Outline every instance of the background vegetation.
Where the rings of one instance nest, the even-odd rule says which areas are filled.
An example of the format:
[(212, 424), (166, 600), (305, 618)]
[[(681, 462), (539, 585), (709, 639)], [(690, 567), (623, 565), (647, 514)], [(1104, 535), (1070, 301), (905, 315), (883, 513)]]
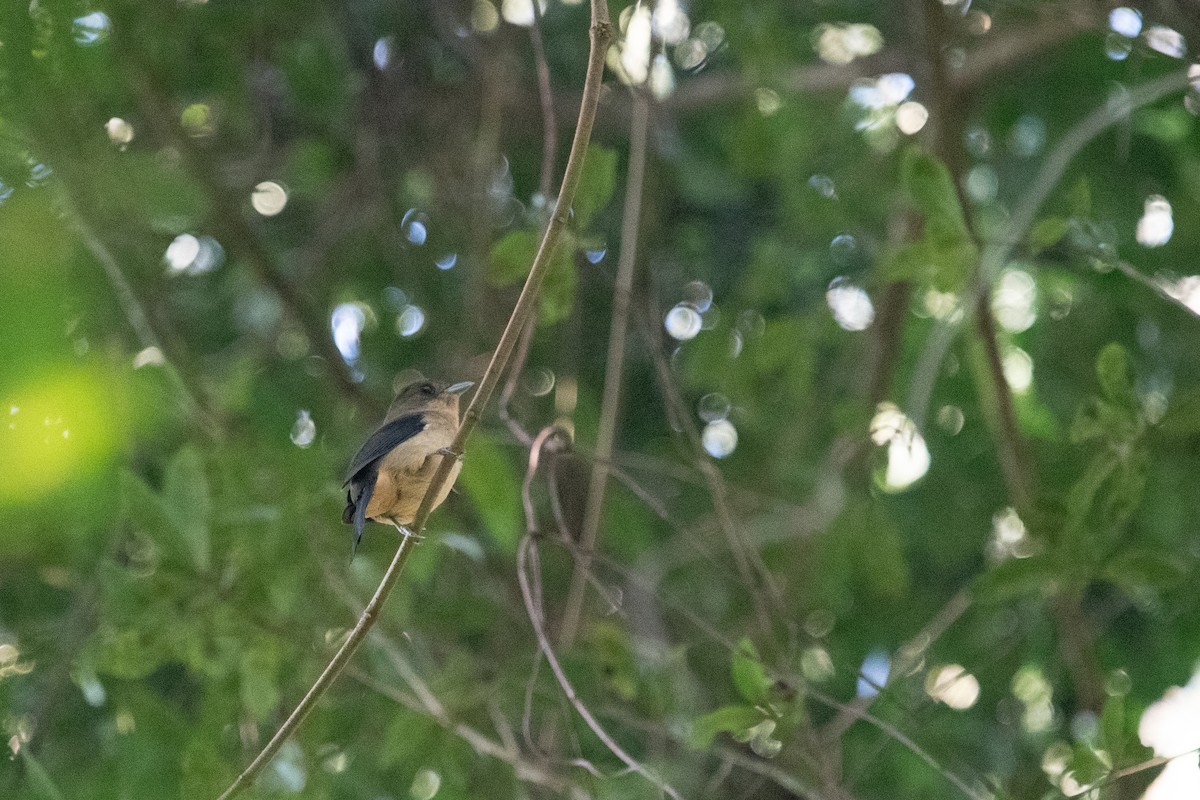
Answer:
[[(1099, 0), (656, 2), (611, 12), (619, 25), (579, 196), (515, 370), (469, 443), (457, 493), (435, 516), (373, 633), (344, 676), (250, 792), (258, 798), (658, 797), (812, 798), (1140, 796), (1197, 797), (1199, 683), (1188, 687), (1199, 655), (1200, 277), (1199, 93), (1188, 85), (1200, 13), (1168, 0), (1121, 8)], [(0, 717), (4, 798), (216, 797), (279, 726), (352, 626), (396, 549), (395, 533), (373, 525), (354, 560), (340, 514), (342, 469), (411, 369), (451, 381), (480, 376), (551, 211), (576, 118), (587, 51), (588, 7), (552, 0), (537, 13), (521, 0), (428, 2), (2, 0), (0, 27)], [(547, 667), (534, 634), (542, 619), (561, 674)]]

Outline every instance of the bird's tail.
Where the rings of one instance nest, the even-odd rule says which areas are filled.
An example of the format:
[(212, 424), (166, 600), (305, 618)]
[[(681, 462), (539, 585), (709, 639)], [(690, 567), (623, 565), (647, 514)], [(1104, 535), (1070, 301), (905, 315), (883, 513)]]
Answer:
[(343, 521), (354, 525), (354, 538), (352, 548), (352, 560), (362, 538), (366, 522), (366, 511), (372, 497), (377, 474), (373, 469), (359, 479), (351, 482), (347, 495), (347, 504), (343, 514)]

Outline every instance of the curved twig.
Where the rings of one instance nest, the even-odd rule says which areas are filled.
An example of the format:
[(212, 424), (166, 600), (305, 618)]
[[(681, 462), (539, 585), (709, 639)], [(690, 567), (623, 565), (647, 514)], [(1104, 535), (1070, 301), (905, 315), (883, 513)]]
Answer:
[(526, 561), (534, 539), (525, 535), (518, 549), (518, 579), (528, 614), (540, 648), (564, 695), (592, 732), (622, 763), (675, 800), (682, 800), (674, 788), (649, 770), (625, 751), (607, 732), (578, 696), (562, 668), (551, 646), (547, 635), (542, 611), (535, 603)]

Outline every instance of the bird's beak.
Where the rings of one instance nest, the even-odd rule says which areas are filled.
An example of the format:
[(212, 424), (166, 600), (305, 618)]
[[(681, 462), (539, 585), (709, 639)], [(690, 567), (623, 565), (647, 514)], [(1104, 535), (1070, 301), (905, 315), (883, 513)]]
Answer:
[(475, 385), (473, 381), (463, 381), (449, 386), (445, 391), (450, 394), (460, 395)]

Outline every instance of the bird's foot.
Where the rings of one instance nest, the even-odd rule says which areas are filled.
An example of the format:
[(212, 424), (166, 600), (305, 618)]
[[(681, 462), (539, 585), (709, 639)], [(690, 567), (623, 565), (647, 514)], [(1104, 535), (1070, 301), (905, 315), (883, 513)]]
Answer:
[(442, 448), (434, 452), (438, 454), (446, 456), (450, 456), (460, 461), (462, 460), (462, 453), (456, 453), (449, 448)]
[(424, 536), (415, 533), (406, 525), (402, 525), (397, 523), (393, 523), (400, 535), (406, 539), (412, 539), (414, 544), (421, 542), (424, 538)]

